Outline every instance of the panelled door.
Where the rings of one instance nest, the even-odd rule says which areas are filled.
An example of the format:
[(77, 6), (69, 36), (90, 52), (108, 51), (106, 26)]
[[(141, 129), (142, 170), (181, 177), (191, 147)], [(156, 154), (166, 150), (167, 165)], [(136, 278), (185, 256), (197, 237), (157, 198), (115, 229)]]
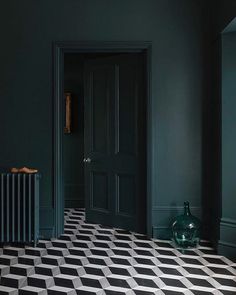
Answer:
[(85, 187), (86, 221), (140, 232), (146, 233), (146, 113), (145, 70), (144, 57), (142, 53), (128, 53), (126, 54), (118, 54), (86, 60), (84, 73), (85, 93), (85, 154), (84, 159), (85, 165)]

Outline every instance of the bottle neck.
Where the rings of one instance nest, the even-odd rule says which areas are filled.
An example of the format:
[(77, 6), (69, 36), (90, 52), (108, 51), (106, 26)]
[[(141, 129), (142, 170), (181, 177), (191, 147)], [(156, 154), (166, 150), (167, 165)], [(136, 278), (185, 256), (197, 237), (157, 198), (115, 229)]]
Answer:
[(184, 202), (184, 215), (190, 216), (191, 214), (189, 206), (189, 202)]

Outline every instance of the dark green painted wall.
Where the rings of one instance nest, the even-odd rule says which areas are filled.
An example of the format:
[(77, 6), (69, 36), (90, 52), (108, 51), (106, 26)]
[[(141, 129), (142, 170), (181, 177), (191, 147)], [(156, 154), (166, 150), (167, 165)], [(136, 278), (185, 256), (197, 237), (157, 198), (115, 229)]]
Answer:
[(236, 175), (236, 158), (235, 154), (236, 146), (236, 101), (235, 97), (236, 89), (236, 32), (224, 34), (222, 36), (222, 213), (220, 225), (220, 230), (219, 253), (236, 258), (236, 196), (236, 185), (235, 181)]
[(64, 134), (63, 139), (63, 165), (65, 201), (65, 207), (70, 208), (77, 208), (85, 206), (84, 197), (84, 166), (83, 162), (84, 154), (84, 88), (83, 76), (84, 57), (80, 55), (69, 54), (65, 54), (64, 65), (64, 88), (65, 92), (71, 92), (72, 103), (71, 108), (72, 121), (71, 126), (72, 129), (70, 134)]
[[(236, 2), (232, 0), (219, 0), (215, 1), (208, 1), (208, 11), (209, 27), (210, 31), (209, 38), (208, 60), (210, 68), (209, 77), (209, 98), (207, 99), (206, 110), (207, 120), (206, 118), (204, 141), (203, 145), (206, 151), (205, 155), (206, 161), (206, 173), (204, 178), (207, 185), (203, 184), (205, 188), (207, 202), (203, 212), (207, 222), (211, 238), (220, 253), (230, 257), (236, 257), (234, 247), (232, 248), (234, 234), (234, 224), (228, 219), (229, 215), (226, 208), (231, 204), (230, 196), (225, 197), (224, 189), (229, 189), (233, 184), (228, 179), (225, 183), (224, 178), (227, 174), (226, 172), (224, 150), (227, 144), (223, 137), (226, 130), (224, 126), (223, 117), (227, 116), (227, 111), (223, 105), (222, 84), (227, 89), (223, 76), (225, 75), (222, 66), (222, 46), (221, 33), (236, 15)], [(226, 245), (227, 240), (232, 245)]]
[(204, 27), (202, 8), (198, 1), (190, 0), (119, 0), (89, 0), (85, 1), (75, 0), (43, 0), (39, 1), (25, 0), (11, 0), (2, 2), (0, 33), (1, 37), (0, 72), (0, 96), (1, 100), (0, 117), (1, 122), (0, 127), (1, 140), (0, 155), (0, 164), (3, 169), (13, 166), (27, 165), (37, 167), (42, 174), (40, 205), (45, 217), (41, 219), (42, 234), (46, 236), (53, 230), (53, 178), (52, 171), (53, 149), (53, 118), (52, 105), (53, 101), (52, 58), (52, 45), (54, 41), (63, 40), (131, 41), (136, 40), (141, 41), (145, 40), (152, 41), (152, 62), (151, 93), (152, 97), (151, 118), (151, 163), (152, 168), (151, 181), (152, 209), (149, 215), (152, 221), (154, 236), (163, 236), (170, 223), (172, 216), (181, 211), (184, 200), (189, 200), (195, 214), (200, 216), (202, 201), (202, 102), (205, 98), (204, 69), (203, 65), (205, 52)]
[[(221, 34), (236, 15), (236, 2), (231, 0), (209, 1), (211, 11), (210, 15), (211, 33), (209, 47), (211, 55), (211, 77), (210, 81), (211, 97), (210, 101), (212, 110), (208, 111), (209, 117), (208, 121), (209, 125), (208, 137), (209, 155), (210, 186), (208, 201), (210, 214), (209, 223), (212, 228), (212, 236), (220, 254), (235, 258), (236, 254), (235, 232), (236, 228), (235, 223), (236, 215), (231, 211), (235, 208), (234, 185), (234, 173), (233, 169), (235, 162), (233, 149), (235, 146), (233, 135), (236, 121), (231, 119), (234, 106), (233, 92), (235, 89), (232, 75), (235, 70), (235, 59), (234, 55), (236, 46), (235, 39), (232, 34)], [(229, 31), (234, 28), (228, 27)]]

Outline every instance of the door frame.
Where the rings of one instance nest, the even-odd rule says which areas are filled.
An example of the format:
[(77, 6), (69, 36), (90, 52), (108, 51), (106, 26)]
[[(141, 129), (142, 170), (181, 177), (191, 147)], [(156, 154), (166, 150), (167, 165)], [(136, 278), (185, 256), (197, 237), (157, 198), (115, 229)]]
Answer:
[(55, 235), (57, 237), (64, 232), (64, 203), (63, 180), (63, 114), (64, 78), (64, 55), (67, 53), (128, 53), (146, 52), (146, 85), (147, 99), (146, 104), (147, 108), (146, 115), (146, 135), (147, 139), (146, 152), (147, 169), (146, 174), (147, 191), (146, 204), (146, 213), (147, 235), (152, 236), (152, 212), (151, 208), (152, 200), (152, 185), (151, 181), (152, 169), (152, 108), (151, 81), (151, 63), (152, 43), (148, 41), (112, 42), (88, 41), (64, 41), (60, 42), (54, 42), (53, 47), (53, 108), (53, 190), (54, 223)]

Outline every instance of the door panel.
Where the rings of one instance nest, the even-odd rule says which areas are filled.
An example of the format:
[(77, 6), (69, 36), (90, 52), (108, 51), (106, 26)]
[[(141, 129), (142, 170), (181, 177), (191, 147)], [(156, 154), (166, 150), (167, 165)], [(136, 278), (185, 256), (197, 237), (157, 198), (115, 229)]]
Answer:
[(139, 125), (145, 123), (144, 90), (144, 75), (143, 56), (140, 54), (122, 54), (108, 57), (102, 57), (91, 60), (87, 60), (85, 66), (85, 159), (89, 159), (85, 164), (85, 180), (86, 218), (88, 222), (94, 222), (141, 232), (145, 232), (146, 218), (146, 210), (145, 206), (146, 194), (145, 144), (146, 146), (145, 133), (145, 126)]
[[(135, 184), (136, 180), (134, 175), (122, 174), (116, 174), (116, 185), (117, 185), (116, 189), (117, 195), (116, 194), (117, 206), (117, 213), (118, 215), (122, 215), (131, 216), (129, 217), (135, 216), (136, 210), (136, 202), (135, 195), (136, 193), (135, 188)], [(126, 201), (129, 200), (129, 202)]]
[(92, 151), (97, 152), (106, 153), (108, 150), (108, 135), (109, 129), (108, 131), (109, 125), (109, 98), (108, 87), (107, 83), (109, 72), (106, 67), (101, 66), (99, 69), (95, 69), (91, 75), (91, 92), (92, 90), (91, 97), (92, 101), (91, 105), (92, 109), (91, 108), (92, 121), (93, 125), (91, 130), (92, 134)]
[(91, 172), (91, 186), (92, 190), (91, 195), (92, 200), (91, 204), (91, 208), (95, 210), (102, 210), (107, 211), (109, 210), (108, 205), (108, 175), (107, 173), (97, 172)]
[(136, 119), (137, 111), (136, 109), (137, 105), (137, 96), (135, 92), (135, 68), (128, 65), (121, 65), (119, 68), (119, 75), (117, 83), (119, 84), (119, 92), (117, 96), (117, 100), (116, 109), (117, 114), (116, 118), (118, 127), (118, 136), (117, 140), (118, 144), (118, 152), (126, 154), (134, 154), (136, 151), (136, 145), (137, 125), (136, 127), (137, 117)]

